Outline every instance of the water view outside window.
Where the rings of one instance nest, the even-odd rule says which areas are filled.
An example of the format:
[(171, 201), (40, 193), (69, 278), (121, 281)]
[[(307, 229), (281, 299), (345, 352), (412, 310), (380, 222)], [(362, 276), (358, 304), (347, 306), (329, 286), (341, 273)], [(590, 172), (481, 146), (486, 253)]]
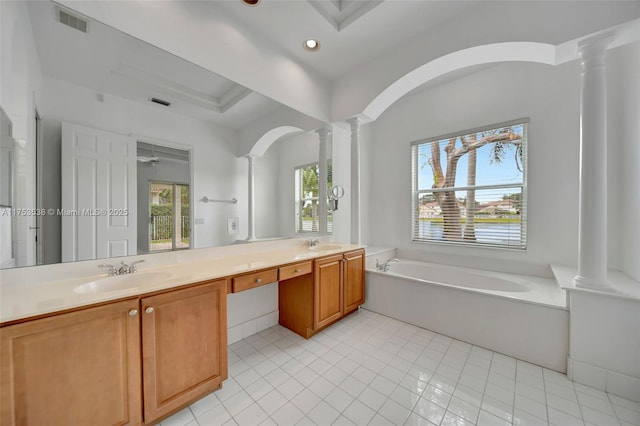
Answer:
[(527, 120), (521, 120), (471, 131), (420, 141), (412, 144), (412, 189), (413, 197), (412, 220), (412, 242), (437, 242), (493, 246), (526, 249), (526, 160)]
[[(319, 215), (318, 211), (319, 207), (319, 162), (295, 168), (295, 213), (296, 233), (315, 232), (319, 232)], [(327, 193), (329, 193), (332, 187), (332, 165), (330, 159), (328, 165), (328, 172)], [(332, 233), (332, 211), (328, 211), (327, 218), (327, 232)], [(328, 203), (325, 199), (323, 207), (328, 209)]]
[(156, 182), (150, 182), (150, 251), (163, 251), (190, 248), (190, 223), (189, 186), (180, 184)]

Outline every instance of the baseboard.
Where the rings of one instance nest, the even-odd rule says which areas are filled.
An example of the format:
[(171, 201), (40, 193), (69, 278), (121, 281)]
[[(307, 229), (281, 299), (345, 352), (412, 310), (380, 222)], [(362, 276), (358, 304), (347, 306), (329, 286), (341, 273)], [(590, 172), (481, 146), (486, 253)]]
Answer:
[(638, 402), (640, 402), (640, 378), (610, 370), (567, 357), (567, 374), (568, 378), (576, 382), (628, 399)]
[(268, 328), (278, 324), (279, 316), (279, 311), (277, 310), (267, 314), (254, 318), (237, 325), (228, 328), (228, 345), (230, 345), (241, 340)]

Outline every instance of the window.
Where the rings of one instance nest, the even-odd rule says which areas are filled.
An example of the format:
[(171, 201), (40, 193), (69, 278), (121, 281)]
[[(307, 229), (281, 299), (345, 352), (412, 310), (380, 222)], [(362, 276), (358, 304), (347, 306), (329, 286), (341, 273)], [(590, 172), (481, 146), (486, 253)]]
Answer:
[[(319, 163), (314, 163), (307, 165), (295, 168), (295, 201), (296, 233), (320, 232), (319, 209), (321, 205), (319, 202)], [(329, 159), (328, 163), (327, 192), (332, 186), (332, 169), (331, 162)], [(328, 211), (327, 216), (327, 232), (332, 233), (332, 212)], [(325, 200), (324, 205), (328, 210), (328, 203)]]
[(523, 120), (493, 125), (489, 127), (462, 132), (412, 143), (412, 242), (431, 242), (526, 249), (526, 174), (527, 120)]

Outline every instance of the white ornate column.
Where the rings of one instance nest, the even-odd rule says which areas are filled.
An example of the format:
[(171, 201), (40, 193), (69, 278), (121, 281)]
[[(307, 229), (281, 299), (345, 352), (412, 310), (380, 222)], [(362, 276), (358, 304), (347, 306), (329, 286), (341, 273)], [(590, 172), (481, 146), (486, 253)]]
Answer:
[(319, 230), (320, 234), (326, 234), (328, 229), (327, 224), (327, 206), (328, 208), (327, 199), (327, 180), (328, 176), (327, 157), (327, 148), (328, 138), (330, 133), (328, 129), (323, 127), (316, 131), (319, 137), (319, 189), (318, 200)]
[(361, 244), (361, 232), (360, 209), (360, 123), (360, 119), (357, 117), (347, 120), (351, 127), (351, 213), (351, 243), (356, 244)]
[(581, 121), (580, 138), (579, 224), (578, 274), (574, 278), (574, 284), (578, 287), (607, 290), (612, 288), (607, 281), (607, 137), (607, 120), (605, 67), (606, 49), (613, 37), (612, 32), (581, 41), (578, 45), (582, 71), (580, 123)]
[(252, 241), (256, 239), (255, 232), (255, 183), (254, 160), (256, 157), (250, 154), (246, 156), (248, 163), (248, 230), (247, 241)]

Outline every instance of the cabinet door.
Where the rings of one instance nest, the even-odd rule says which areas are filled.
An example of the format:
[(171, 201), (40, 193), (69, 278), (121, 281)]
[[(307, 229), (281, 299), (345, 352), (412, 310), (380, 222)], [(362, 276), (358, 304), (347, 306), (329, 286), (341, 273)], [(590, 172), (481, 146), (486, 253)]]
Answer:
[(144, 422), (149, 423), (220, 387), (223, 380), (227, 379), (227, 341), (226, 282), (222, 280), (141, 299), (144, 402)]
[(141, 421), (140, 347), (138, 299), (134, 299), (102, 306), (27, 322), (0, 329), (1, 360), (0, 364), (1, 410), (0, 423), (7, 426), (14, 425), (139, 425)]
[(363, 251), (349, 252), (344, 255), (345, 260), (344, 277), (344, 315), (355, 310), (364, 303), (365, 295), (364, 255)]
[(314, 329), (317, 330), (333, 322), (341, 317), (343, 313), (342, 309), (343, 303), (342, 255), (337, 255), (316, 260), (314, 270)]

